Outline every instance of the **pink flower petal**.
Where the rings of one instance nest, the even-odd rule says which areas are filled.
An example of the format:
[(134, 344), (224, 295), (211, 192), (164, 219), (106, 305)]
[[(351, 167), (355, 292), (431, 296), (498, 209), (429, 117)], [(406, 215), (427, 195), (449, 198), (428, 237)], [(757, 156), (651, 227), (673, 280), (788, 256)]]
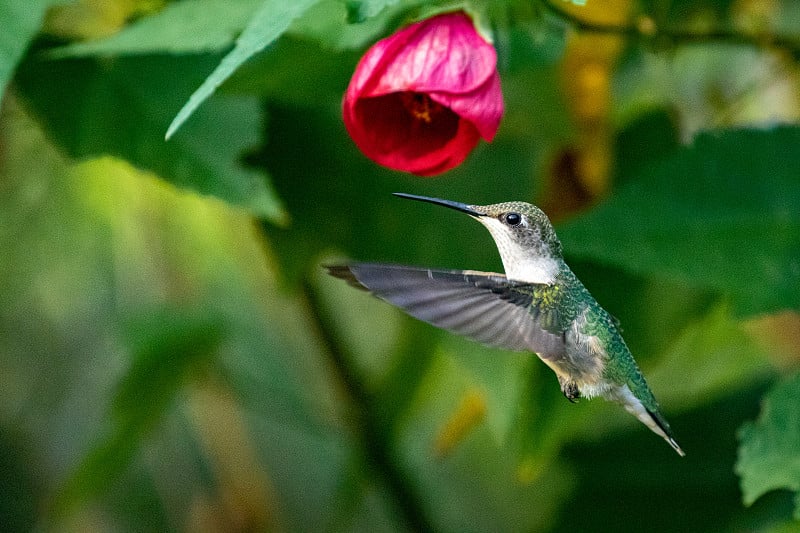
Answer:
[(480, 137), (490, 141), (497, 131), (504, 110), (494, 48), (477, 33), (470, 18), (463, 13), (448, 13), (411, 25), (376, 43), (361, 59), (343, 99), (343, 116), (348, 132), (363, 153), (381, 165), (422, 175), (430, 175), (442, 172), (460, 164), (477, 144)]

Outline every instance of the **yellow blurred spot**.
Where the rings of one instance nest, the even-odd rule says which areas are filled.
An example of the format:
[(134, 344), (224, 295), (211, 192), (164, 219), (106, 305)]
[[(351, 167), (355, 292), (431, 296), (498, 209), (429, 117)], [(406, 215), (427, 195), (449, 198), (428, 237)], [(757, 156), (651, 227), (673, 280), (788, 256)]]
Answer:
[(79, 0), (70, 4), (55, 6), (48, 11), (44, 25), (44, 31), (49, 34), (63, 39), (74, 40), (94, 39), (109, 36), (122, 29), (131, 18), (144, 15), (161, 9), (165, 5), (165, 0)]
[(731, 17), (736, 27), (746, 33), (755, 35), (762, 34), (767, 34), (774, 31), (774, 26), (780, 16), (780, 4), (775, 0), (736, 0), (731, 7)]
[(518, 465), (516, 474), (518, 482), (523, 485), (528, 485), (536, 481), (537, 478), (541, 475), (544, 470), (544, 462), (536, 459), (532, 456), (527, 456), (522, 459)]
[(657, 34), (658, 28), (653, 18), (643, 15), (637, 18), (636, 24), (638, 31), (644, 36), (652, 37)]
[(603, 61), (587, 61), (578, 66), (573, 74), (574, 78), (571, 82), (575, 99), (573, 103), (573, 112), (580, 121), (586, 122), (604, 120), (608, 115), (610, 108), (610, 66)]
[(761, 316), (747, 320), (742, 323), (742, 328), (764, 347), (769, 358), (776, 366), (787, 369), (800, 367), (800, 313), (792, 311), (785, 311), (774, 314)]
[(187, 520), (187, 531), (273, 531), (282, 529), (277, 504), (277, 494), (259, 460), (238, 402), (229, 389), (209, 375), (207, 379), (200, 378), (188, 390), (188, 400), (189, 414), (208, 462), (215, 476), (216, 490), (214, 495), (198, 494)]
[[(544, 198), (541, 202), (546, 211), (557, 219), (588, 206), (608, 190), (612, 163), (612, 148), (613, 128), (611, 123), (613, 71), (624, 45), (625, 36), (578, 31), (570, 35), (561, 67), (561, 79), (567, 105), (571, 112), (576, 132), (574, 141), (558, 154), (552, 166)], [(606, 2), (588, 2), (584, 7), (565, 5), (564, 9), (583, 21), (597, 25), (627, 27), (631, 22), (631, 0), (610, 0)], [(647, 21), (639, 18), (638, 23), (647, 29)]]
[(474, 388), (467, 392), (450, 418), (442, 428), (437, 436), (434, 446), (434, 452), (437, 457), (442, 457), (449, 454), (466, 436), (469, 432), (485, 418), (486, 412), (486, 401), (483, 392)]

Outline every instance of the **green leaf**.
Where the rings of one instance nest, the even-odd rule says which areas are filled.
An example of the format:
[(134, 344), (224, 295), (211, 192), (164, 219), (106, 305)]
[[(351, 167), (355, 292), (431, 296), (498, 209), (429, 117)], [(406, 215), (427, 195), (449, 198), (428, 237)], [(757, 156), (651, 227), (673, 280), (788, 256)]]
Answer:
[(6, 87), (12, 77), (15, 69), (31, 41), (35, 36), (40, 28), (46, 11), (49, 6), (58, 3), (59, 0), (13, 0), (0, 2), (0, 104)]
[(19, 70), (18, 82), (23, 94), (46, 124), (51, 134), (73, 157), (80, 158), (109, 154), (124, 158), (140, 168), (152, 171), (173, 184), (217, 197), (235, 205), (245, 207), (254, 215), (275, 222), (283, 222), (285, 215), (263, 172), (244, 167), (241, 161), (247, 150), (258, 143), (262, 132), (261, 107), (256, 97), (216, 97), (208, 103), (207, 111), (190, 124), (168, 144), (164, 142), (161, 133), (171, 117), (171, 104), (179, 105), (185, 93), (216, 58), (212, 56), (193, 56), (185, 57), (153, 56), (123, 58), (104, 64), (88, 60), (49, 61), (30, 64)]
[(49, 57), (58, 58), (97, 55), (122, 55), (156, 53), (190, 53), (219, 51), (229, 46), (246, 25), (263, 0), (241, 0), (234, 2), (223, 0), (185, 0), (181, 2), (170, 3), (161, 11), (132, 23), (119, 32), (106, 38), (83, 42), (79, 42), (55, 49), (48, 53)]
[(742, 130), (700, 135), (692, 145), (678, 150), (670, 157), (648, 167), (640, 167), (642, 175), (619, 188), (610, 199), (582, 217), (560, 228), (559, 233), (569, 254), (613, 265), (641, 275), (657, 275), (730, 294), (737, 314), (751, 314), (787, 308), (800, 309), (800, 184), (794, 170), (800, 166), (800, 156), (796, 149), (800, 140), (800, 127), (782, 127), (771, 130)]
[(765, 493), (777, 489), (787, 489), (796, 492), (794, 517), (800, 520), (800, 423), (800, 373), (774, 387), (765, 397), (759, 417), (755, 422), (749, 422), (742, 426), (739, 433), (740, 445), (736, 471), (740, 477), (744, 503), (749, 506)]
[(193, 94), (180, 110), (167, 129), (166, 138), (170, 139), (177, 130), (194, 112), (237, 68), (251, 57), (262, 50), (276, 39), (288, 28), (292, 21), (300, 16), (319, 0), (298, 0), (291, 2), (287, 2), (280, 0), (265, 0), (261, 8), (254, 16), (237, 41), (233, 50), (227, 54), (216, 68)]
[(133, 359), (130, 369), (118, 384), (112, 404), (112, 427), (110, 432), (87, 454), (61, 491), (55, 506), (60, 512), (68, 511), (72, 505), (103, 493), (128, 464), (144, 438), (165, 414), (188, 374), (201, 369), (215, 353), (223, 334), (219, 322), (205, 314), (179, 309), (171, 311), (164, 310), (147, 314), (128, 325), (128, 333)]

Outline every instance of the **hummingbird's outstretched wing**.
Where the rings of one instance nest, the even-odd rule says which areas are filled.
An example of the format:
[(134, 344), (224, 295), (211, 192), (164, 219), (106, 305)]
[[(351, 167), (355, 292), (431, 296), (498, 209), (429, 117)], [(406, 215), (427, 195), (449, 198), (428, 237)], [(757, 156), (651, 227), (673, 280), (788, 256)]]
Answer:
[(528, 350), (553, 356), (564, 352), (564, 336), (545, 327), (546, 318), (531, 306), (537, 285), (513, 281), (500, 274), (471, 271), (428, 269), (395, 265), (362, 263), (345, 265), (326, 266), (330, 274), (348, 281), (351, 285), (365, 289), (382, 299), (403, 309), (411, 315), (443, 329), (471, 338), (487, 345), (518, 351)]

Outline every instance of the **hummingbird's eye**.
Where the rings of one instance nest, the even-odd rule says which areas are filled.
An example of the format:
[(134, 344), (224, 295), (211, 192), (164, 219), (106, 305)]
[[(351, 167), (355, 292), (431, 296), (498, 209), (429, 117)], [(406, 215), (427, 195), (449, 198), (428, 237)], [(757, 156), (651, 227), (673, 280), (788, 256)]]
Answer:
[(506, 223), (510, 226), (518, 226), (522, 221), (521, 215), (517, 213), (512, 212), (506, 214), (504, 218)]

